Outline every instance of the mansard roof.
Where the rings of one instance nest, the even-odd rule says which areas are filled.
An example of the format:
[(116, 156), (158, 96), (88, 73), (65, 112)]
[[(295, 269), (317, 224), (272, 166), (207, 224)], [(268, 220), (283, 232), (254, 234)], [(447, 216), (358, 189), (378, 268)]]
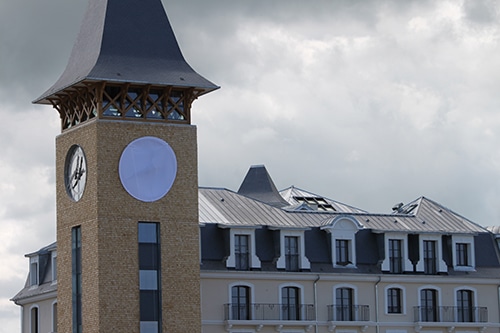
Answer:
[(38, 103), (49, 104), (49, 98), (71, 86), (78, 84), (85, 80), (181, 87), (191, 87), (199, 89), (204, 93), (217, 89), (218, 87), (194, 71), (184, 59), (167, 16), (160, 0), (89, 0), (88, 8), (82, 23), (80, 32), (75, 43), (65, 71), (54, 85), (33, 102)]
[(27, 258), (38, 257), (38, 263), (39, 283), (35, 286), (30, 286), (29, 281), (29, 274), (25, 282), (24, 288), (15, 295), (11, 300), (17, 304), (21, 304), (35, 296), (40, 299), (53, 297), (57, 291), (57, 285), (52, 279), (52, 260), (50, 260), (52, 253), (57, 250), (56, 241), (34, 252), (25, 255)]

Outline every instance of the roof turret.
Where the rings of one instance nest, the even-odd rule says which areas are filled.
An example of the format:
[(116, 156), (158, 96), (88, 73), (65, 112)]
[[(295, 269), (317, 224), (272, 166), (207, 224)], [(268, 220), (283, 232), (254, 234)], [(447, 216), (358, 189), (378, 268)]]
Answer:
[(194, 71), (184, 59), (162, 4), (160, 0), (90, 0), (88, 8), (82, 23), (81, 29), (65, 70), (57, 82), (34, 102), (42, 104), (54, 104), (53, 99), (58, 100), (61, 92), (65, 95), (65, 90), (85, 81), (102, 81), (119, 83), (146, 84), (184, 88), (193, 88), (197, 91), (196, 96), (215, 90), (217, 86)]

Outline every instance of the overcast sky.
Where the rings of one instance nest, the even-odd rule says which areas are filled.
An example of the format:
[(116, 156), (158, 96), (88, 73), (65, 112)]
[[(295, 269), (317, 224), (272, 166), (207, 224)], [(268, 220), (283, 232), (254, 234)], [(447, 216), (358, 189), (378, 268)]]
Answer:
[[(184, 56), (193, 68), (222, 88), (194, 101), (192, 122), (198, 126), (200, 186), (222, 186), (236, 191), (251, 164), (265, 164), (279, 189), (293, 185), (374, 212), (391, 212), (392, 205), (426, 196), (484, 226), (500, 224), (500, 0), (409, 1), (301, 0), (163, 0)], [(55, 136), (60, 133), (58, 113), (49, 106), (31, 105), (32, 101), (55, 82), (65, 67), (87, 5), (87, 0), (0, 0), (0, 217), (0, 333), (19, 332), (19, 308), (8, 300), (23, 287), (29, 263), (23, 255), (55, 241), (55, 185), (54, 164)]]

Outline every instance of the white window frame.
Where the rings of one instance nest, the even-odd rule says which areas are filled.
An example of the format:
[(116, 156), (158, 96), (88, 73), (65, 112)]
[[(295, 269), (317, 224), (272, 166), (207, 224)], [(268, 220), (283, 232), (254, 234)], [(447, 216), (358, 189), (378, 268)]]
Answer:
[(389, 242), (391, 240), (401, 240), (402, 262), (402, 272), (412, 271), (413, 267), (411, 262), (408, 256), (408, 235), (400, 233), (386, 233), (384, 236), (385, 259), (382, 263), (382, 267), (380, 268), (384, 271), (390, 272)]
[(424, 272), (424, 241), (436, 241), (436, 255), (437, 273), (447, 272), (447, 266), (443, 259), (442, 244), (442, 239), (441, 235), (421, 234), (419, 236), (419, 260), (416, 266), (417, 272)]
[(52, 284), (57, 284), (57, 251), (52, 251), (51, 255), (52, 279)]
[(431, 289), (436, 290), (437, 302), (437, 307), (442, 307), (441, 298), (442, 293), (441, 288), (440, 288), (434, 285), (423, 285), (425, 286), (420, 286), (417, 291), (418, 305), (420, 307), (424, 305), (422, 305), (421, 294), (421, 290), (426, 289)]
[[(474, 237), (471, 235), (452, 235), (452, 250), (453, 266), (454, 270), (459, 271), (475, 271), (475, 260), (474, 241)], [(458, 258), (456, 246), (457, 243), (463, 243), (467, 244), (467, 248), (468, 253), (467, 254), (468, 258), (469, 266), (459, 266), (457, 263)]]
[(58, 306), (57, 305), (57, 301), (53, 301), (51, 305), (51, 322), (52, 332), (57, 332), (57, 317), (55, 322), (54, 320), (54, 306), (56, 309), (56, 314), (55, 312), (56, 318), (58, 315), (57, 310)]
[[(39, 258), (38, 256), (34, 256), (29, 258), (29, 282), (31, 287), (37, 287), (40, 283), (39, 278), (40, 280), (40, 276), (39, 272), (40, 270), (39, 263)], [(36, 266), (35, 272), (33, 272), (32, 265), (36, 265), (35, 268)], [(35, 274), (35, 283), (33, 283), (33, 275), (31, 274)]]
[(276, 264), (278, 269), (286, 269), (286, 262), (285, 241), (285, 237), (289, 236), (292, 237), (298, 237), (299, 249), (299, 269), (310, 269), (310, 263), (305, 254), (304, 230), (280, 230), (280, 256)]
[[(384, 289), (384, 291), (385, 301), (384, 299), (385, 307), (385, 314), (391, 316), (406, 315), (406, 290), (404, 286), (397, 284), (389, 284), (391, 285), (387, 285)], [(401, 290), (401, 306), (402, 312), (400, 313), (389, 313), (388, 311), (388, 307), (389, 305), (387, 301), (388, 294), (388, 290), (394, 288), (396, 288)]]
[(255, 228), (230, 228), (230, 254), (226, 261), (226, 268), (234, 268), (236, 265), (235, 242), (235, 235), (245, 235), (249, 237), (249, 265), (250, 269), (257, 269), (261, 268), (261, 262), (256, 254), (255, 235)]
[(33, 333), (33, 329), (32, 325), (33, 321), (32, 315), (32, 311), (35, 307), (37, 310), (37, 321), (38, 333), (41, 333), (40, 322), (40, 306), (39, 308), (38, 304), (33, 304), (29, 309), (29, 333)]
[[(278, 286), (278, 300), (277, 304), (282, 304), (282, 289), (286, 287), (293, 287), (298, 289), (299, 291), (299, 300), (298, 304), (299, 306), (305, 304), (306, 304), (304, 297), (304, 288), (301, 284), (286, 282), (288, 283), (283, 283)], [(304, 318), (305, 312), (305, 308), (301, 308), (301, 314), (300, 318)], [(281, 309), (280, 312), (280, 319), (282, 315)]]
[(455, 314), (455, 318), (459, 317), (458, 316), (458, 305), (457, 292), (460, 290), (464, 290), (471, 291), (473, 295), (473, 302), (472, 307), (478, 307), (478, 302), (477, 298), (478, 292), (477, 294), (477, 289), (469, 286), (461, 286), (454, 288), (454, 296)]
[[(356, 245), (355, 236), (360, 227), (358, 223), (354, 218), (347, 216), (341, 216), (336, 218), (332, 221), (331, 225), (327, 227), (322, 228), (331, 234), (331, 249), (332, 263), (333, 267), (340, 268), (356, 268)], [(349, 261), (352, 263), (345, 265), (341, 265), (337, 264), (336, 259), (336, 240), (347, 240), (349, 245)]]

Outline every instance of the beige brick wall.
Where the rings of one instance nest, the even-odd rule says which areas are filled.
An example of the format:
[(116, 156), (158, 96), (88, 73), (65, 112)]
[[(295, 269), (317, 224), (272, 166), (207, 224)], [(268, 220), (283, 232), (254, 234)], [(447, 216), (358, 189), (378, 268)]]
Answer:
[[(72, 323), (71, 288), (71, 227), (81, 225), (82, 231), (82, 258), (83, 332), (139, 332), (139, 294), (137, 225), (139, 221), (160, 222), (162, 264), (161, 277), (162, 282), (163, 332), (201, 332), (199, 264), (197, 154), (196, 127), (189, 125), (181, 125), (141, 122), (95, 120), (61, 134), (56, 140), (57, 160), (57, 213), (59, 332), (71, 332)], [(118, 173), (118, 163), (123, 149), (133, 140), (143, 136), (155, 136), (168, 142), (176, 154), (178, 166), (176, 179), (169, 193), (161, 199), (152, 203), (141, 202), (131, 197), (122, 187)], [(67, 151), (74, 143), (82, 146), (86, 154), (88, 169), (86, 189), (81, 200), (75, 203), (67, 196), (64, 186), (64, 163)]]

